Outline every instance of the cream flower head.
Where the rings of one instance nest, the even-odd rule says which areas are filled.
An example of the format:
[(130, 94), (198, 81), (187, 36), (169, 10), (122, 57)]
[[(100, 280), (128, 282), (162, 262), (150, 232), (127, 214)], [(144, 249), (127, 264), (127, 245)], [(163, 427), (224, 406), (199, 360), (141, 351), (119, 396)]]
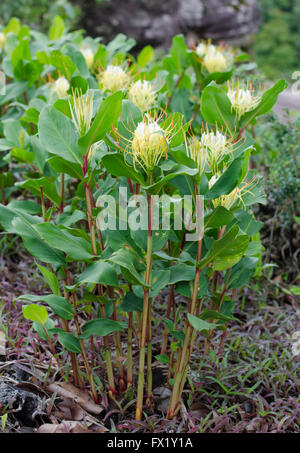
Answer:
[(203, 131), (200, 139), (201, 147), (206, 150), (207, 154), (207, 159), (212, 172), (215, 173), (217, 172), (219, 163), (223, 160), (224, 157), (232, 152), (232, 139), (228, 139), (226, 135), (221, 132), (217, 129), (216, 131), (211, 131), (207, 130)]
[(59, 98), (62, 98), (66, 97), (68, 93), (67, 92), (69, 89), (70, 85), (68, 81), (65, 77), (60, 77), (53, 83), (52, 88), (55, 93), (56, 93)]
[(90, 47), (86, 47), (88, 48), (83, 48), (82, 47), (81, 52), (84, 57), (86, 62), (89, 69), (92, 67), (94, 59), (94, 53)]
[(151, 119), (138, 123), (132, 140), (132, 154), (134, 161), (134, 165), (139, 164), (144, 169), (146, 173), (150, 173), (159, 162), (162, 157), (167, 155), (167, 139), (164, 131), (157, 122)]
[(201, 175), (204, 171), (205, 173), (206, 166), (208, 159), (208, 154), (207, 147), (204, 147), (200, 140), (193, 136), (192, 137), (186, 140), (186, 150), (187, 154), (196, 164)]
[(201, 41), (196, 48), (195, 51), (202, 61), (203, 66), (206, 68), (209, 73), (219, 72), (223, 72), (227, 70), (230, 66), (232, 62), (232, 56), (233, 58), (232, 52), (222, 46), (217, 46), (213, 45), (210, 41)]
[(196, 48), (195, 51), (200, 57), (204, 57), (208, 53), (217, 51), (217, 47), (214, 45), (209, 41), (201, 41)]
[(261, 100), (261, 96), (256, 94), (250, 83), (244, 84), (243, 82), (239, 82), (235, 84), (228, 83), (228, 90), (227, 94), (231, 102), (232, 106), (236, 111), (239, 119), (247, 112), (251, 111), (257, 107)]
[(109, 65), (104, 72), (100, 73), (99, 80), (100, 84), (104, 90), (110, 90), (111, 92), (115, 92), (123, 89), (127, 89), (130, 83), (130, 77), (128, 73), (120, 66)]
[(203, 60), (203, 64), (209, 73), (219, 72), (223, 72), (227, 70), (229, 66), (229, 62), (221, 51), (214, 49), (208, 52), (205, 56)]
[(151, 83), (147, 81), (138, 80), (137, 82), (133, 83), (130, 87), (128, 92), (128, 96), (129, 100), (138, 106), (142, 112), (149, 110), (155, 104), (156, 100), (156, 93)]
[(84, 95), (76, 89), (73, 93), (73, 107), (68, 99), (71, 112), (73, 122), (81, 137), (86, 134), (90, 128), (92, 120), (93, 112), (93, 90), (89, 91)]

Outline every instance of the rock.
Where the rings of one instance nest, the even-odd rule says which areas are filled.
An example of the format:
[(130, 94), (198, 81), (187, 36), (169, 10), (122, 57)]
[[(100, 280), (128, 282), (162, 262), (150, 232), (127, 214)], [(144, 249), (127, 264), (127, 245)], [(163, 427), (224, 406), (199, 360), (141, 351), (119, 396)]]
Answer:
[(168, 409), (169, 404), (171, 395), (171, 391), (169, 388), (163, 387), (159, 387), (155, 389), (154, 389), (153, 393), (157, 400), (157, 410), (163, 413), (166, 413)]
[(7, 408), (8, 412), (13, 412), (18, 419), (26, 426), (35, 426), (35, 417), (40, 414), (42, 414), (42, 402), (39, 396), (33, 393), (24, 390), (14, 385), (9, 384), (1, 381), (0, 386), (0, 406), (3, 408)]
[(210, 38), (216, 41), (224, 40), (234, 44), (241, 44), (247, 41), (248, 37), (257, 31), (261, 21), (261, 15), (256, 0), (201, 0), (106, 0), (97, 5), (94, 0), (82, 2), (83, 15), (82, 26), (90, 36), (103, 36), (106, 42), (111, 41), (119, 32), (136, 39), (138, 49), (148, 44), (160, 47), (168, 48), (175, 34), (183, 33), (187, 35), (191, 43), (202, 38)]

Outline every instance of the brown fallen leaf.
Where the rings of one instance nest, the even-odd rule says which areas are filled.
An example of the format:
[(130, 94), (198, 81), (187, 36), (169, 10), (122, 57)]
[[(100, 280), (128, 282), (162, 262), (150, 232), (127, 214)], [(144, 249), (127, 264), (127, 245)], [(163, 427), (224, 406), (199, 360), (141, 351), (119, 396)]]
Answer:
[(89, 433), (93, 432), (93, 431), (84, 426), (80, 423), (76, 421), (64, 421), (64, 422), (57, 424), (44, 424), (39, 427), (37, 431), (39, 433)]
[(6, 354), (6, 337), (4, 332), (2, 331), (0, 331), (0, 356), (5, 356)]
[(77, 421), (64, 421), (57, 424), (53, 424), (47, 423), (40, 426), (37, 431), (39, 433), (101, 433), (108, 432), (108, 429), (103, 426), (104, 425), (99, 426), (99, 422), (96, 426), (95, 424), (90, 425), (86, 423), (81, 423)]
[(64, 398), (62, 402), (56, 404), (58, 410), (54, 412), (55, 417), (56, 417), (62, 420), (72, 420), (79, 421), (83, 419), (85, 412), (81, 406), (72, 399), (70, 398)]
[(101, 405), (93, 402), (93, 401), (87, 393), (80, 389), (79, 389), (70, 383), (64, 382), (55, 382), (57, 383), (50, 384), (47, 388), (48, 391), (64, 398), (68, 398), (79, 404), (80, 407), (93, 414), (99, 414), (105, 409)]

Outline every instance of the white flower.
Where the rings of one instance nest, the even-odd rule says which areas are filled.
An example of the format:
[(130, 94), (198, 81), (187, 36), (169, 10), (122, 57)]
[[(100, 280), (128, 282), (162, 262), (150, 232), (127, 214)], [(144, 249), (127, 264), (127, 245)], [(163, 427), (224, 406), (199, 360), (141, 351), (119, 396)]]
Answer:
[(203, 41), (201, 42), (200, 42), (196, 48), (196, 52), (200, 57), (204, 57), (206, 54), (211, 53), (217, 52), (217, 50), (218, 48), (214, 45), (208, 42)]
[(82, 53), (84, 57), (86, 62), (89, 69), (92, 67), (94, 59), (94, 53), (91, 48), (87, 47), (89, 48), (83, 48), (81, 49), (81, 53)]
[(186, 143), (186, 147), (187, 155), (192, 159), (193, 159), (197, 166), (200, 174), (201, 174), (205, 171), (208, 158), (208, 156), (207, 147), (204, 147), (202, 143), (195, 137), (191, 137), (193, 138), (188, 139)]
[(231, 102), (232, 106), (236, 111), (239, 118), (245, 114), (245, 113), (250, 111), (257, 107), (261, 99), (261, 95), (256, 95), (254, 90), (249, 83), (246, 86), (242, 83), (240, 86), (240, 82), (235, 85), (228, 84), (228, 90), (227, 94)]
[(217, 172), (218, 165), (226, 155), (230, 153), (232, 149), (232, 142), (223, 134), (219, 130), (213, 131), (208, 131), (202, 133), (200, 141), (201, 147), (207, 150), (208, 159), (210, 167), (213, 173)]
[(132, 153), (135, 163), (139, 163), (142, 167), (148, 173), (153, 170), (163, 156), (166, 156), (167, 152), (167, 143), (163, 129), (160, 127), (156, 121), (151, 120), (148, 122), (145, 121), (138, 123), (132, 142)]
[(72, 116), (73, 123), (75, 124), (76, 128), (81, 136), (86, 134), (90, 128), (92, 120), (93, 114), (93, 91), (88, 91), (85, 95), (81, 94), (77, 89), (73, 93), (73, 109), (69, 99), (69, 104)]
[(127, 89), (130, 83), (130, 78), (126, 71), (123, 70), (122, 67), (118, 66), (109, 65), (103, 73), (99, 77), (99, 81), (101, 85), (104, 90), (109, 90), (113, 92), (124, 89)]
[(129, 100), (138, 106), (142, 112), (144, 112), (151, 108), (156, 101), (156, 93), (153, 88), (151, 83), (147, 81), (138, 80), (138, 81), (132, 84), (129, 89), (128, 96)]
[(54, 82), (53, 86), (53, 89), (56, 93), (59, 98), (63, 98), (67, 96), (67, 92), (70, 86), (70, 85), (68, 81), (65, 77), (60, 77)]

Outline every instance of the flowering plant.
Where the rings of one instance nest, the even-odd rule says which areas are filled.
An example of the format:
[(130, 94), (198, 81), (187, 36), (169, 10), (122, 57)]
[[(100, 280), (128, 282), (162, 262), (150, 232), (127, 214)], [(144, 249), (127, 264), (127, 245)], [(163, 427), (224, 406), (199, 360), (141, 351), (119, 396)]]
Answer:
[[(205, 354), (218, 347), (214, 342), (216, 329), (223, 331), (223, 343), (228, 324), (234, 321), (235, 289), (244, 285), (254, 272), (260, 251), (258, 243), (253, 239), (262, 225), (253, 218), (251, 206), (265, 201), (262, 183), (248, 167), (255, 142), (248, 129), (260, 116), (271, 110), (286, 83), (283, 79), (265, 92), (256, 93), (251, 86), (232, 79), (235, 67), (248, 56), (204, 42), (195, 49), (188, 49), (182, 36), (175, 36), (169, 54), (157, 62), (153, 50), (149, 45), (135, 58), (127, 56), (133, 42), (121, 35), (106, 46), (75, 33), (65, 33), (59, 28), (54, 39), (46, 38), (40, 43), (37, 35), (14, 20), (0, 35), (2, 69), (11, 80), (0, 102), (2, 111), (0, 149), (7, 155), (1, 160), (7, 168), (0, 211), (0, 222), (5, 230), (21, 237), (27, 250), (37, 261), (37, 265), (49, 287), (50, 293), (40, 295), (24, 294), (23, 316), (33, 321), (33, 327), (50, 347), (62, 378), (69, 362), (72, 369), (71, 378), (78, 387), (84, 388), (87, 382), (96, 403), (106, 389), (111, 400), (118, 401), (119, 396), (136, 387), (136, 420), (142, 420), (143, 410), (150, 411), (153, 404), (152, 369), (154, 358), (165, 366), (171, 395), (167, 416), (170, 420), (178, 413), (189, 369), (189, 362), (196, 337), (200, 335), (205, 343)], [(161, 324), (162, 338), (160, 351), (154, 350), (152, 343), (152, 324)], [(169, 290), (164, 317), (158, 316), (157, 297), (165, 287)], [(22, 180), (15, 181), (13, 170), (15, 160), (20, 165)], [(18, 193), (18, 202), (8, 200), (11, 190)], [(106, 378), (100, 378), (99, 366), (106, 368)], [(182, 303), (178, 306), (175, 295), (180, 295)]]

